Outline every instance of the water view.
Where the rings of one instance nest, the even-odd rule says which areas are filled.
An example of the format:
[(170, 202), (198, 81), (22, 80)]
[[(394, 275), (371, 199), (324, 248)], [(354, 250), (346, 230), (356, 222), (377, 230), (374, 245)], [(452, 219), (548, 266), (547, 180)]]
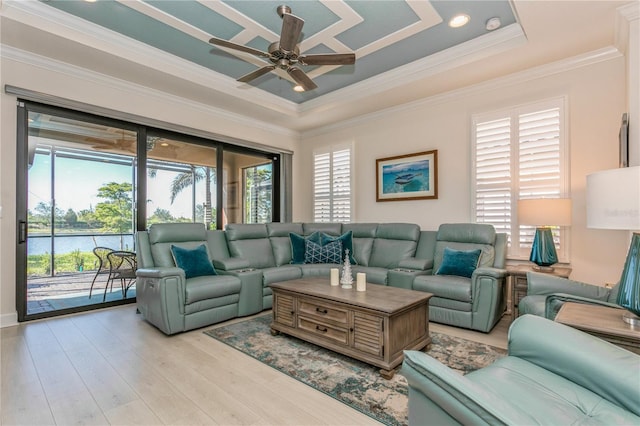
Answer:
[[(117, 235), (89, 235), (84, 234), (80, 235), (55, 235), (55, 245), (54, 249), (56, 254), (64, 254), (73, 252), (77, 250), (84, 252), (91, 252), (96, 247), (107, 247), (116, 250), (121, 250), (134, 251), (133, 235), (129, 234)], [(51, 253), (51, 236), (39, 236), (29, 235), (27, 245), (28, 255), (38, 255)]]

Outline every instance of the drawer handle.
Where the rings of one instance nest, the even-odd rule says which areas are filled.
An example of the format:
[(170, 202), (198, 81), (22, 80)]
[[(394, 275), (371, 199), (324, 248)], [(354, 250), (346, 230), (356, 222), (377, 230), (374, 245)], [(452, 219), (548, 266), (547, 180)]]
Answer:
[(327, 314), (328, 312), (328, 310), (326, 309), (322, 309), (318, 307), (316, 307), (316, 312), (320, 313), (321, 314)]
[(321, 332), (323, 333), (325, 333), (329, 330), (325, 327), (322, 327), (318, 325), (316, 325), (316, 330)]

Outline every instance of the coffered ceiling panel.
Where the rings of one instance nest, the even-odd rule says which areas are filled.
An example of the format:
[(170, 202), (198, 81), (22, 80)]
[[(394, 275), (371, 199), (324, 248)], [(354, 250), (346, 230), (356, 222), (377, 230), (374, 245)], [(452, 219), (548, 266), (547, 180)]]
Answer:
[[(236, 85), (238, 89), (263, 91), (296, 104), (301, 104), (385, 73), (396, 72), (402, 80), (403, 70), (409, 65), (489, 35), (493, 30), (487, 29), (487, 20), (499, 17), (501, 28), (519, 25), (510, 2), (506, 0), (484, 1), (410, 1), (394, 0), (390, 1), (290, 0), (286, 3), (292, 9), (291, 13), (304, 21), (299, 47), (302, 54), (337, 53), (355, 52), (357, 62), (353, 65), (300, 66), (319, 87), (302, 93), (292, 91), (295, 81), (284, 70), (276, 69), (248, 83), (234, 82), (237, 78), (270, 64), (267, 60), (250, 54), (212, 45), (208, 39), (215, 37), (266, 52), (272, 42), (279, 40), (282, 24), (277, 8), (284, 1), (196, 1), (188, 0), (172, 1), (108, 0), (88, 1), (42, 0), (43, 4), (82, 20), (98, 33), (106, 31), (116, 33), (156, 51), (159, 56), (168, 55), (187, 61), (191, 66), (201, 68)], [(468, 24), (460, 28), (451, 28), (447, 23), (453, 16), (462, 13), (471, 18)]]

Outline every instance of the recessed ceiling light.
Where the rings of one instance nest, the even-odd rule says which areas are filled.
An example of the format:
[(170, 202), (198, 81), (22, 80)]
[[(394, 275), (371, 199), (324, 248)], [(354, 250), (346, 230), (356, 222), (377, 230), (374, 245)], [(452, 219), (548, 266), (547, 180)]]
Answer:
[(451, 18), (449, 22), (449, 26), (453, 28), (458, 28), (463, 26), (467, 24), (470, 20), (470, 16), (466, 14), (457, 14)]
[(301, 85), (297, 85), (293, 87), (293, 90), (297, 92), (303, 92), (305, 91), (303, 87)]
[(486, 30), (491, 31), (498, 29), (501, 25), (501, 21), (499, 17), (494, 17), (487, 20), (486, 25)]
[(164, 142), (160, 144), (161, 146), (165, 147), (169, 146), (169, 144), (165, 142)]

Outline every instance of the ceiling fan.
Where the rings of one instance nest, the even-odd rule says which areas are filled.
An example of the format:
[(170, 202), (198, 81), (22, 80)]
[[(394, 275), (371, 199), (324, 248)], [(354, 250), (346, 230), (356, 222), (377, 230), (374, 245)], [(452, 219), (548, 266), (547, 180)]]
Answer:
[(252, 54), (269, 60), (272, 64), (264, 66), (237, 79), (241, 82), (249, 82), (277, 68), (284, 70), (291, 76), (296, 83), (306, 91), (314, 89), (318, 87), (313, 81), (298, 65), (344, 65), (355, 64), (355, 53), (309, 54), (300, 54), (298, 42), (304, 24), (304, 20), (292, 14), (290, 6), (282, 5), (277, 8), (277, 12), (283, 21), (280, 39), (270, 45), (267, 52), (213, 37), (208, 41), (212, 44)]

